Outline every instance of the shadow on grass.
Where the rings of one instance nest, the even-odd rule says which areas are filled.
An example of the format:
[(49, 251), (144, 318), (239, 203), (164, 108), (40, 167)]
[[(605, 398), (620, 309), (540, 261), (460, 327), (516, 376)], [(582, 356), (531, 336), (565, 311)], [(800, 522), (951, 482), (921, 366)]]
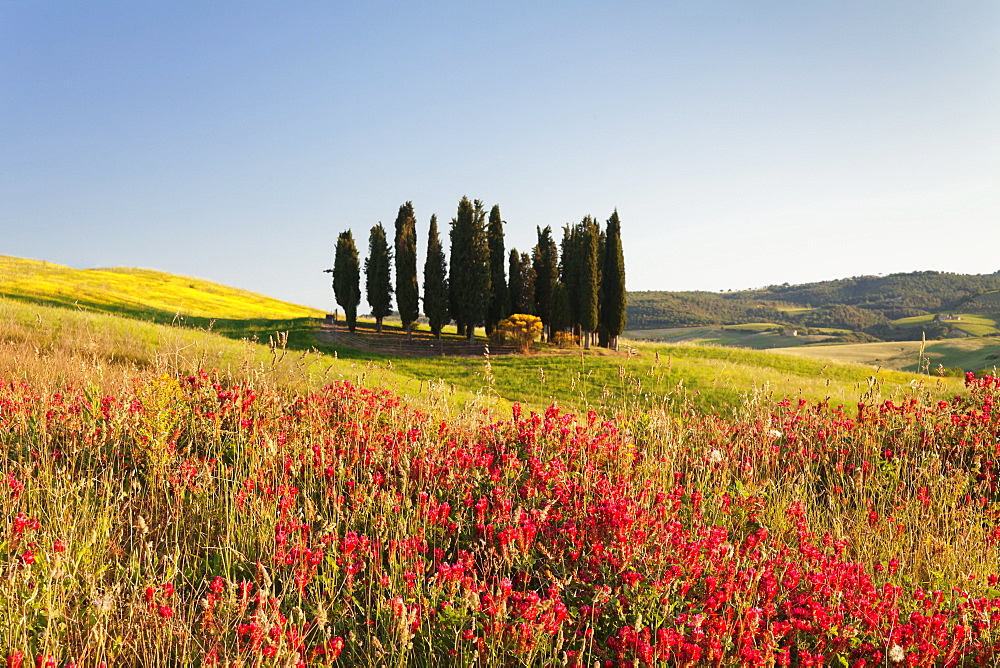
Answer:
[(23, 303), (101, 313), (164, 325), (169, 325), (210, 332), (235, 340), (249, 340), (266, 345), (271, 340), (279, 341), (281, 336), (287, 332), (287, 341), (283, 344), (289, 351), (307, 351), (315, 349), (326, 354), (335, 354), (342, 359), (369, 361), (386, 359), (388, 355), (363, 351), (348, 347), (321, 343), (315, 336), (323, 321), (319, 318), (305, 317), (286, 319), (253, 318), (247, 319), (234, 319), (212, 318), (190, 316), (138, 304), (132, 305), (110, 304), (94, 300), (80, 299), (67, 297), (63, 298), (49, 295), (42, 297), (6, 294), (1, 296)]
[(287, 339), (283, 344), (286, 349), (292, 351), (309, 351), (314, 349), (326, 354), (336, 354), (338, 358), (362, 361), (386, 360), (390, 355), (359, 350), (354, 348), (326, 343), (319, 341), (315, 335), (320, 328), (323, 321), (317, 318), (269, 319), (224, 319), (186, 318), (177, 323), (183, 326), (206, 330), (233, 339), (240, 340), (247, 339), (264, 344), (275, 341), (276, 345), (281, 345), (281, 337), (287, 332)]

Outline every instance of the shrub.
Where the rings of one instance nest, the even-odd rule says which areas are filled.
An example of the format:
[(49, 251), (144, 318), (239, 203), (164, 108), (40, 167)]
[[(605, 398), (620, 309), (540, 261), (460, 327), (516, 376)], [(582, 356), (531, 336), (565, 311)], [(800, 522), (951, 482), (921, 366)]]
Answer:
[(528, 352), (531, 348), (536, 337), (541, 334), (543, 327), (541, 319), (537, 316), (525, 314), (513, 314), (498, 323), (497, 330), (505, 341), (510, 341), (517, 347), (520, 352)]
[(554, 332), (553, 339), (554, 342), (558, 347), (563, 348), (578, 345), (579, 343), (579, 337), (571, 332), (562, 331)]

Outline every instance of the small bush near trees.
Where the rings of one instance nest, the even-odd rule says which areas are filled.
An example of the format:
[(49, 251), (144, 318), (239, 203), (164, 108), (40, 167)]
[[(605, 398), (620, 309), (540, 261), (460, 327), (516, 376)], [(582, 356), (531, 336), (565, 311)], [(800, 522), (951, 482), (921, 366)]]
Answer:
[(523, 314), (513, 314), (498, 323), (497, 332), (503, 340), (512, 342), (520, 352), (529, 352), (535, 340), (542, 332), (543, 327), (541, 318), (533, 315)]
[(579, 337), (571, 332), (563, 331), (556, 331), (553, 336), (553, 341), (558, 347), (562, 348), (579, 345)]

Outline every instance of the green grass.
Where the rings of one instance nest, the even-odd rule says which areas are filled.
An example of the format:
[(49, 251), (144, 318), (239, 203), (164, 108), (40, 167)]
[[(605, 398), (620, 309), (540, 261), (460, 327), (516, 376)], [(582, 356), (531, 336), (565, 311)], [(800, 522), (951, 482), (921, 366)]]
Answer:
[[(419, 404), (433, 403), (448, 411), (471, 402), (508, 404), (517, 401), (537, 410), (555, 402), (578, 411), (593, 408), (607, 412), (689, 405), (718, 411), (760, 387), (781, 396), (798, 396), (844, 404), (868, 387), (870, 377), (877, 375), (887, 393), (907, 390), (914, 376), (800, 359), (764, 352), (708, 346), (626, 343), (634, 353), (628, 357), (563, 351), (559, 354), (500, 357), (487, 362), (481, 358), (399, 358), (316, 344), (313, 334), (315, 321), (304, 319), (260, 322), (242, 332), (247, 338), (237, 341), (237, 329), (223, 333), (147, 322), (116, 316), (0, 299), (0, 349), (6, 353), (0, 375), (11, 380), (33, 373), (48, 376), (54, 386), (71, 381), (82, 367), (92, 374), (106, 374), (115, 366), (125, 375), (160, 366), (173, 373), (188, 373), (198, 368), (217, 368), (233, 374), (252, 369), (279, 384), (314, 387), (342, 378), (366, 386), (387, 386)], [(287, 350), (267, 345), (288, 331)], [(77, 360), (69, 367), (55, 367), (48, 361), (56, 358)], [(956, 382), (940, 390), (952, 395), (960, 386)]]
[(701, 345), (726, 346), (762, 350), (801, 346), (828, 341), (830, 336), (845, 332), (845, 330), (824, 329), (822, 335), (784, 336), (772, 330), (780, 326), (770, 323), (751, 323), (742, 325), (732, 325), (713, 327), (670, 328), (653, 330), (632, 330), (623, 334), (633, 340), (663, 343), (687, 343)]
[(783, 326), (773, 323), (742, 323), (744, 324), (725, 325), (722, 329), (726, 331), (749, 332), (758, 332), (773, 331), (781, 328)]
[[(918, 371), (921, 341), (900, 341), (896, 342), (885, 342), (804, 347), (783, 350), (778, 352), (825, 360), (836, 363), (854, 363), (913, 372)], [(1000, 364), (1000, 338), (958, 338), (927, 342), (924, 349), (925, 367), (932, 371), (941, 366), (945, 368), (958, 368), (970, 371), (990, 369)]]
[(891, 324), (899, 326), (913, 325), (932, 322), (935, 316), (931, 314), (923, 315), (907, 317), (891, 321)]
[(1000, 333), (997, 327), (989, 325), (972, 323), (974, 324), (963, 324), (956, 328), (969, 334), (976, 337), (982, 337), (994, 335)]
[[(960, 320), (949, 320), (942, 323), (955, 329), (964, 331), (974, 336), (986, 336), (1000, 333), (1000, 321), (994, 317), (976, 314), (960, 313), (955, 315)], [(936, 315), (923, 315), (899, 319), (891, 322), (894, 325), (903, 327), (916, 326), (932, 323)]]
[[(312, 347), (315, 319), (219, 321), (230, 328), (223, 332), (155, 323), (106, 313), (91, 312), (0, 298), (0, 377), (9, 380), (46, 378), (53, 387), (117, 374), (126, 377), (155, 369), (182, 375), (200, 369), (218, 369), (232, 376), (251, 374), (297, 390), (315, 389), (335, 380), (347, 380), (367, 387), (384, 386), (397, 388), (402, 396), (435, 393), (434, 402), (445, 391), (433, 388), (393, 369), (390, 359), (347, 349), (328, 347), (322, 352)], [(457, 405), (474, 397), (447, 387), (448, 401)], [(282, 346), (283, 333), (288, 332), (287, 342)]]
[(623, 333), (624, 336), (632, 340), (668, 342), (687, 341), (695, 339), (703, 339), (710, 336), (720, 337), (720, 327), (712, 326), (695, 326), (693, 327), (680, 327), (634, 330), (630, 330)]
[[(915, 378), (911, 375), (788, 357), (775, 353), (718, 346), (726, 339), (764, 349), (774, 345), (802, 345), (807, 337), (780, 337), (765, 331), (766, 322), (728, 329), (686, 328), (682, 334), (715, 337), (711, 346), (625, 342), (633, 354), (615, 355), (554, 350), (547, 354), (494, 358), (399, 358), (317, 343), (318, 320), (309, 316), (318, 312), (210, 283), (146, 270), (74, 270), (33, 261), (4, 258), (0, 262), (0, 294), (10, 295), (0, 302), (0, 340), (18, 349), (17, 360), (33, 350), (39, 366), (56, 353), (93, 365), (116, 366), (122, 371), (167, 365), (176, 373), (203, 367), (236, 370), (254, 367), (284, 382), (301, 375), (311, 385), (341, 378), (368, 385), (385, 385), (411, 399), (453, 406), (470, 402), (521, 402), (538, 410), (555, 401), (572, 409), (599, 408), (611, 412), (688, 405), (717, 411), (739, 400), (742, 394), (763, 389), (781, 396), (801, 396), (838, 403), (850, 402), (876, 377), (888, 393), (906, 391)], [(165, 299), (188, 309), (180, 316), (167, 319), (173, 326), (147, 321), (149, 313), (164, 314)], [(61, 293), (89, 294), (89, 311), (67, 307)], [(944, 383), (934, 391), (953, 393), (960, 385)], [(260, 317), (261, 305), (272, 305), (274, 317)], [(1, 370), (8, 378), (18, 370), (13, 362)], [(68, 378), (72, 369), (59, 372)]]
[(932, 379), (890, 370), (879, 371), (863, 365), (847, 365), (758, 351), (712, 346), (640, 344), (634, 345), (635, 355), (628, 357), (577, 355), (508, 357), (491, 360), (489, 373), (484, 360), (470, 359), (411, 358), (392, 361), (395, 369), (423, 380), (439, 379), (471, 393), (486, 389), (500, 398), (539, 407), (554, 402), (579, 410), (596, 408), (619, 412), (688, 406), (718, 412), (739, 401), (742, 395), (760, 390), (781, 398), (798, 396), (844, 404), (851, 404), (875, 382), (889, 395), (912, 391), (914, 384), (924, 381), (929, 390), (941, 396), (952, 396), (962, 388), (956, 379)]

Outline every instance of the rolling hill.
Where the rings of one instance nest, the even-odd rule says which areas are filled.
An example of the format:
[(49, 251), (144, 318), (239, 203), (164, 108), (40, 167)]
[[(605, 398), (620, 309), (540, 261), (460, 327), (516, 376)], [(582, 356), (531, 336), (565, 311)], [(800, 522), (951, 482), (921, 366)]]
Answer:
[[(879, 339), (891, 340), (920, 338), (922, 332), (930, 338), (945, 337), (958, 328), (960, 335), (980, 336), (995, 333), (990, 316), (1000, 316), (1000, 271), (993, 274), (970, 275), (931, 271), (922, 271), (881, 276), (865, 276), (798, 285), (775, 285), (753, 290), (721, 293), (697, 292), (631, 292), (628, 296), (628, 330), (714, 325), (729, 325), (764, 322), (799, 328), (834, 328), (866, 333)], [(933, 316), (961, 313), (988, 317), (980, 322), (965, 321), (971, 327), (963, 329), (957, 322), (935, 320)]]
[(321, 311), (201, 279), (191, 278), (153, 270), (122, 267), (79, 270), (47, 262), (0, 255), (0, 296), (21, 301), (82, 309), (168, 323), (179, 317), (195, 320), (226, 319), (285, 319), (323, 316)]

